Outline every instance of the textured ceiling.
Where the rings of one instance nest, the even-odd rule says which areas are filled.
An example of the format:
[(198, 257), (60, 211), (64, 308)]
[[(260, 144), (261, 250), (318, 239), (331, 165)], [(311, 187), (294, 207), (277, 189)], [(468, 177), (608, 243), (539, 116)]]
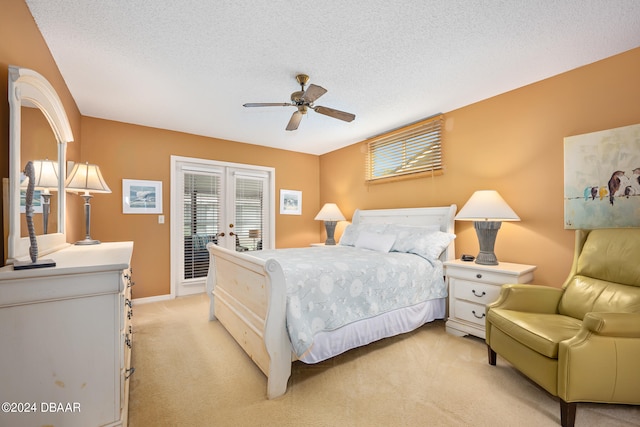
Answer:
[[(322, 154), (440, 112), (446, 112), (640, 46), (640, 0), (465, 0), (363, 1), (329, 0), (316, 1), (254, 0), (25, 0), (28, 5), (79, 108), (83, 115), (314, 154)], [(245, 102), (288, 102), (291, 93), (299, 89), (294, 75), (308, 73), (311, 82), (329, 91), (315, 103), (357, 115), (350, 124), (310, 111), (295, 132), (284, 131), (294, 107), (243, 108)]]

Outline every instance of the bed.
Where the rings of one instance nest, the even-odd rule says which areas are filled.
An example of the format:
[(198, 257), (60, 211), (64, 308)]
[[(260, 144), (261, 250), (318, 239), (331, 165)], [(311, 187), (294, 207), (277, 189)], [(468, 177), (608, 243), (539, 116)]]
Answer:
[(210, 261), (206, 287), (210, 302), (209, 320), (218, 320), (267, 377), (267, 398), (272, 399), (285, 394), (293, 360), (300, 360), (305, 363), (315, 363), (362, 345), (387, 337), (411, 331), (428, 322), (445, 317), (447, 293), (443, 275), (442, 261), (454, 259), (454, 220), (456, 205), (440, 207), (368, 210), (356, 210), (338, 245), (333, 246), (242, 252), (231, 251), (211, 243), (207, 245)]

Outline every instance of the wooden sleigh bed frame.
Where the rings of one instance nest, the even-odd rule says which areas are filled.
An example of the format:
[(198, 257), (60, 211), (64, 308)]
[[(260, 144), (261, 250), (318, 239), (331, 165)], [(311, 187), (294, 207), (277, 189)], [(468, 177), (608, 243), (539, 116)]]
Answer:
[[(267, 396), (270, 400), (286, 393), (287, 383), (291, 373), (291, 364), (296, 358), (291, 346), (286, 326), (286, 288), (283, 270), (278, 261), (274, 259), (263, 260), (241, 252), (231, 251), (209, 242), (210, 263), (206, 285), (207, 293), (210, 298), (210, 320), (218, 320), (251, 358), (267, 377)], [(441, 207), (370, 210), (356, 210), (353, 217), (353, 224), (366, 223), (381, 223), (420, 226), (438, 225), (441, 231), (453, 233), (456, 205)], [(452, 242), (439, 258), (444, 261), (455, 258), (454, 242)]]

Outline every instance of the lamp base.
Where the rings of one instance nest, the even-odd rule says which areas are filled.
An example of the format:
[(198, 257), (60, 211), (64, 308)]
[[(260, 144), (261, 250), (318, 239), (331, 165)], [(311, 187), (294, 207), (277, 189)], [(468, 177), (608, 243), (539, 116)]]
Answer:
[(14, 270), (19, 270), (32, 269), (41, 268), (54, 267), (56, 266), (56, 262), (50, 259), (39, 259), (34, 262), (28, 261), (20, 261), (14, 262), (13, 266)]
[(327, 238), (325, 242), (325, 246), (332, 245), (336, 245), (336, 242), (334, 238), (335, 229), (336, 227), (337, 221), (324, 221), (327, 235)]
[(102, 243), (98, 240), (94, 240), (90, 238), (84, 238), (86, 239), (75, 242), (75, 245), (94, 245)]
[(499, 264), (495, 255), (494, 250), (495, 241), (498, 231), (501, 226), (501, 221), (475, 221), (474, 226), (479, 242), (480, 252), (476, 258), (475, 263), (483, 265), (497, 265)]

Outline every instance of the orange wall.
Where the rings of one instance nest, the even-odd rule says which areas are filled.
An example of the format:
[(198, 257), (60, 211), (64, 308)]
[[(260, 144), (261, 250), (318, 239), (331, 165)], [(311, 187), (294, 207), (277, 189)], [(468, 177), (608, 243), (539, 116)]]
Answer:
[[(563, 137), (640, 123), (640, 47), (627, 52), (516, 90), (446, 113), (443, 153), (446, 173), (439, 176), (372, 185), (364, 184), (364, 142), (320, 156), (320, 200), (336, 202), (349, 219), (356, 208), (384, 208), (430, 206), (454, 203), (461, 208), (475, 190), (496, 189), (521, 218), (522, 222), (504, 223), (498, 234), (495, 250), (498, 260), (536, 265), (535, 283), (560, 286), (569, 272), (573, 254), (574, 232), (564, 229), (563, 194)], [(478, 251), (477, 237), (471, 222), (457, 222), (456, 254), (468, 253), (476, 255)]]
[[(173, 155), (271, 167), (275, 168), (276, 184), (276, 247), (306, 246), (320, 239), (320, 225), (313, 219), (319, 210), (319, 156), (304, 154), (229, 141), (93, 118), (84, 116), (82, 120), (82, 147), (81, 160), (99, 165), (105, 179), (112, 190), (112, 194), (96, 194), (92, 200), (91, 237), (104, 241), (132, 240), (135, 244), (132, 263), (136, 285), (134, 298), (168, 294), (170, 289), (170, 156)], [(158, 224), (158, 215), (126, 215), (122, 213), (122, 179), (138, 179), (163, 181), (163, 213), (166, 223)], [(303, 194), (302, 216), (279, 215), (279, 189), (300, 190)]]

